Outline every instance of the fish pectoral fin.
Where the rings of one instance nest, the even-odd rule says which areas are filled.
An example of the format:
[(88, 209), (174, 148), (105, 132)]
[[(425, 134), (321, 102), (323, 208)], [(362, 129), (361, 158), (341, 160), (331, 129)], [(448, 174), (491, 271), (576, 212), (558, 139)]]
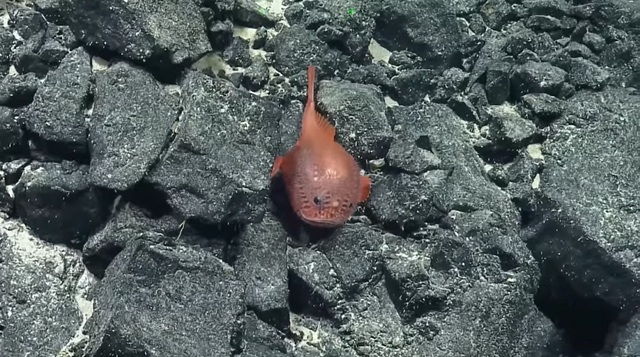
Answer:
[(360, 196), (359, 203), (366, 201), (369, 196), (371, 187), (371, 179), (367, 176), (362, 175), (364, 176), (361, 176), (361, 191)]
[(284, 160), (284, 157), (282, 156), (278, 156), (275, 160), (270, 177), (271, 178), (273, 178), (279, 171)]

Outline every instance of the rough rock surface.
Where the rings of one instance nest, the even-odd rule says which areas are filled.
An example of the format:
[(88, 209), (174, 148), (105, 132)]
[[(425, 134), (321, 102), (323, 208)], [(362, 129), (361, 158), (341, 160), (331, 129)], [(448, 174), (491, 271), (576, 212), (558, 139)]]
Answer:
[(152, 76), (140, 68), (133, 67), (125, 62), (120, 62), (105, 70), (96, 74), (96, 94), (91, 122), (89, 126), (90, 146), (92, 160), (90, 170), (92, 184), (99, 186), (124, 191), (140, 181), (158, 158), (167, 142), (174, 123), (178, 118), (179, 111), (177, 98), (156, 82)]
[[(0, 27), (0, 357), (47, 356), (67, 357), (132, 356), (354, 357), (591, 356), (634, 356), (639, 354), (640, 278), (640, 178), (640, 94), (640, 9), (634, 1), (504, 0), (347, 0), (279, 1), (230, 0), (124, 1), (33, 0), (0, 6), (5, 25)], [(331, 231), (302, 225), (290, 208), (280, 180), (269, 178), (274, 159), (296, 145), (306, 96), (308, 65), (317, 66), (316, 107), (336, 125), (336, 139), (355, 157), (372, 181), (370, 196), (344, 225)]]

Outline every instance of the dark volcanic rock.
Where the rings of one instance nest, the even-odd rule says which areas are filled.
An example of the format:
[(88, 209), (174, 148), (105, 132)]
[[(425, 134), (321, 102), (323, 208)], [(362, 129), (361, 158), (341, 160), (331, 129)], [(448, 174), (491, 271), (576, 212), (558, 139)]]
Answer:
[(400, 2), (388, 0), (382, 0), (382, 11), (378, 17), (375, 38), (381, 45), (390, 50), (410, 50), (437, 67), (446, 67), (454, 61), (462, 39), (462, 35), (456, 21), (454, 9), (446, 0), (411, 0)]
[(250, 90), (256, 91), (264, 87), (267, 83), (270, 75), (268, 66), (265, 60), (261, 56), (257, 56), (253, 59), (251, 67), (250, 65), (243, 74), (243, 80), (242, 82), (245, 87)]
[(113, 51), (127, 58), (138, 61), (160, 63), (167, 61), (174, 64), (189, 62), (200, 57), (211, 49), (206, 33), (204, 21), (195, 2), (188, 0), (179, 0), (174, 2), (154, 1), (131, 2), (122, 0), (107, 0), (95, 2), (89, 2), (82, 0), (61, 0), (61, 9), (69, 26), (78, 39), (93, 47)]
[(86, 355), (93, 356), (131, 354), (140, 353), (148, 355), (186, 356), (207, 355), (230, 355), (239, 347), (236, 338), (240, 336), (244, 311), (243, 297), (244, 286), (237, 278), (232, 268), (201, 248), (191, 248), (178, 245), (172, 248), (137, 241), (120, 253), (109, 267), (96, 294), (93, 317), (88, 321), (87, 331), (90, 337)]
[[(392, 227), (401, 228), (409, 223), (409, 231), (417, 229), (427, 219), (437, 221), (439, 217), (452, 210), (456, 210), (465, 212), (482, 209), (490, 210), (506, 217), (516, 217), (515, 209), (506, 195), (495, 186), (489, 185), (480, 161), (469, 140), (464, 123), (449, 108), (441, 104), (422, 103), (407, 107), (392, 107), (390, 121), (394, 128), (409, 134), (399, 135), (396, 140), (410, 140), (405, 144), (398, 141), (397, 145), (415, 145), (431, 151), (440, 162), (436, 170), (426, 172), (420, 176), (404, 175), (391, 175), (375, 180), (370, 199), (367, 204), (373, 212), (376, 219), (388, 224)], [(429, 164), (420, 158), (421, 152), (417, 150), (409, 151), (394, 149), (395, 141), (390, 150), (397, 165), (412, 168), (413, 163), (419, 163), (419, 168), (423, 169), (430, 168)], [(407, 153), (404, 157), (396, 154), (396, 150)], [(427, 208), (430, 203), (435, 208)]]
[(640, 176), (640, 158), (637, 154), (640, 149), (640, 122), (627, 119), (640, 117), (640, 97), (630, 94), (624, 89), (610, 89), (599, 93), (580, 93), (566, 103), (563, 116), (554, 125), (555, 131), (544, 144), (543, 148), (547, 163), (542, 173), (540, 186), (543, 192), (559, 203), (570, 217), (585, 230), (587, 235), (640, 277), (640, 245), (635, 238), (639, 233), (640, 220), (637, 202), (637, 183)]
[(0, 347), (3, 357), (15, 357), (27, 355), (39, 356), (70, 353), (66, 347), (80, 329), (87, 314), (91, 313), (91, 303), (86, 291), (93, 285), (91, 276), (82, 274), (85, 270), (76, 250), (59, 245), (52, 245), (32, 236), (25, 226), (16, 221), (10, 221), (0, 218), (0, 303), (1, 329)]
[(516, 66), (513, 72), (511, 81), (514, 95), (518, 98), (528, 93), (545, 93), (557, 96), (561, 95), (563, 87), (567, 78), (567, 73), (563, 70), (548, 63), (528, 62), (525, 64)]
[(5, 179), (6, 173), (0, 170), (0, 213), (8, 214), (12, 212), (13, 208), (13, 197), (11, 197), (8, 191), (5, 183)]
[(499, 30), (510, 21), (515, 20), (517, 14), (516, 13), (511, 5), (506, 0), (489, 0), (481, 6), (480, 12), (487, 26), (495, 30)]
[(521, 98), (524, 108), (529, 111), (529, 117), (533, 120), (538, 119), (544, 122), (548, 122), (557, 118), (563, 113), (564, 107), (564, 103), (563, 101), (545, 93), (532, 93), (525, 95)]
[(243, 352), (237, 356), (244, 357), (280, 357), (291, 356), (287, 352), (292, 349), (285, 339), (284, 333), (279, 331), (272, 326), (260, 320), (253, 311), (248, 311), (244, 317), (245, 328), (243, 335)]
[(58, 69), (48, 74), (45, 80), (36, 93), (33, 102), (29, 107), (25, 116), (26, 128), (32, 133), (36, 134), (36, 138), (45, 142), (53, 143), (63, 147), (66, 151), (80, 155), (88, 155), (87, 136), (87, 126), (86, 122), (92, 83), (92, 74), (90, 57), (82, 48), (78, 48), (65, 57)]
[(446, 177), (446, 172), (433, 170), (420, 175), (413, 175), (402, 173), (391, 175), (386, 175), (380, 178), (374, 176), (370, 196), (366, 204), (371, 210), (374, 217), (391, 229), (401, 232), (412, 233), (416, 231), (427, 223), (435, 222), (442, 217), (442, 213), (436, 209), (434, 201), (435, 192), (443, 188)]
[(233, 0), (234, 6), (232, 13), (234, 21), (241, 25), (256, 28), (262, 26), (271, 27), (276, 23), (277, 19), (268, 9), (260, 6), (254, 0)]
[(139, 68), (131, 66), (125, 62), (119, 62), (105, 71), (99, 72), (96, 76), (96, 97), (90, 125), (91, 175), (91, 182), (97, 185), (117, 190), (125, 190), (131, 187), (141, 179), (157, 159), (163, 147), (167, 142), (173, 124), (178, 118), (179, 111), (177, 98), (156, 82), (151, 75)]
[(395, 93), (395, 98), (400, 105), (410, 105), (420, 101), (437, 85), (437, 81), (435, 79), (438, 74), (437, 71), (429, 69), (414, 69), (410, 70), (407, 70), (400, 73), (392, 79)]
[(69, 162), (57, 163), (39, 163), (35, 162), (26, 167), (20, 179), (15, 187), (15, 201), (17, 214), (26, 225), (30, 227), (39, 238), (53, 243), (82, 244), (94, 233), (107, 217), (110, 203), (106, 201), (102, 194), (89, 184), (88, 167), (74, 164)]
[(520, 148), (524, 147), (532, 142), (536, 134), (536, 127), (532, 122), (522, 118), (515, 108), (505, 105), (500, 106), (492, 106), (487, 109), (491, 122), (489, 128), (489, 134), (492, 140), (499, 144), (514, 148)]
[(184, 217), (214, 223), (225, 221), (258, 221), (265, 209), (266, 195), (270, 182), (269, 175), (278, 145), (278, 123), (282, 113), (276, 104), (268, 100), (234, 88), (229, 82), (218, 78), (212, 78), (198, 72), (188, 72), (182, 84), (184, 110), (176, 130), (176, 137), (159, 163), (150, 174), (148, 180), (167, 194), (170, 206)]
[(281, 330), (289, 329), (288, 282), (287, 276), (286, 243), (287, 233), (273, 216), (267, 214), (262, 222), (248, 225), (245, 231), (241, 233), (239, 257), (235, 264), (235, 268), (241, 280), (247, 285), (245, 290), (247, 307), (254, 312), (264, 320), (269, 322)]
[(572, 58), (570, 65), (570, 69), (568, 78), (570, 83), (576, 86), (576, 89), (588, 88), (589, 89), (600, 90), (608, 83), (610, 76), (607, 71), (587, 60), (582, 58)]
[[(587, 195), (575, 194), (574, 201), (561, 204), (542, 194), (536, 196), (531, 204), (524, 209), (527, 218), (523, 232), (523, 237), (536, 260), (540, 263), (541, 276), (540, 285), (536, 298), (539, 307), (558, 327), (564, 331), (565, 339), (576, 346), (579, 351), (586, 353), (602, 350), (610, 333), (614, 336), (621, 327), (625, 325), (640, 308), (640, 280), (637, 275), (638, 267), (625, 264), (637, 259), (637, 243), (632, 252), (627, 248), (615, 253), (619, 248), (613, 246), (603, 247), (597, 236), (591, 236), (582, 228), (586, 225), (599, 225), (592, 212), (588, 217), (571, 215)], [(617, 237), (607, 236), (613, 239), (607, 243), (617, 245), (624, 242), (614, 240)], [(582, 175), (585, 171), (571, 171)], [(586, 188), (581, 192), (589, 192)]]
[(223, 55), (223, 59), (230, 65), (236, 67), (246, 67), (250, 66), (252, 61), (251, 56), (249, 52), (249, 45), (248, 41), (238, 37), (234, 37), (230, 45), (224, 50)]
[(512, 64), (500, 61), (494, 61), (488, 65), (487, 71), (486, 84), (485, 88), (487, 97), (489, 104), (498, 105), (502, 104), (510, 98), (510, 73), (512, 66)]
[(321, 72), (331, 73), (340, 66), (344, 60), (339, 52), (329, 48), (328, 45), (317, 37), (314, 32), (305, 29), (297, 24), (284, 29), (272, 40), (275, 53), (273, 67), (285, 76), (293, 75), (306, 70), (309, 65), (314, 65), (320, 67)]
[(6, 156), (19, 151), (22, 147), (24, 136), (19, 120), (16, 117), (12, 109), (5, 107), (0, 107), (0, 158), (4, 158)]
[(11, 107), (19, 107), (27, 105), (32, 102), (35, 94), (40, 84), (38, 78), (32, 73), (26, 73), (28, 74), (9, 75), (3, 78), (2, 82), (0, 82), (0, 105)]
[[(181, 229), (181, 222), (169, 216), (163, 216), (157, 219), (151, 218), (146, 211), (130, 203), (125, 203), (122, 207), (118, 207), (115, 213), (101, 230), (89, 238), (82, 250), (83, 260), (88, 270), (98, 277), (103, 279), (105, 270), (118, 253), (124, 249), (129, 243), (139, 239), (156, 243), (171, 241), (170, 237), (176, 237), (180, 236), (186, 241), (184, 237), (189, 235), (189, 228)], [(154, 202), (145, 202), (157, 210), (161, 204)], [(210, 248), (214, 245), (209, 243)]]
[(320, 81), (317, 97), (318, 107), (324, 112), (328, 113), (328, 118), (335, 123), (337, 141), (343, 144), (348, 151), (357, 158), (371, 159), (384, 157), (392, 139), (392, 133), (385, 114), (385, 105), (382, 93), (378, 88), (369, 85), (355, 84), (344, 82)]

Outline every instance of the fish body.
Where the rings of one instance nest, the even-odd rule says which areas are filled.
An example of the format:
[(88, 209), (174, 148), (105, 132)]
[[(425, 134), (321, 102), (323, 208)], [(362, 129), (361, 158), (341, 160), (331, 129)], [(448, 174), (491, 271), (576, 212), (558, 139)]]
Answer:
[(303, 114), (301, 134), (293, 148), (283, 156), (276, 157), (271, 175), (272, 179), (280, 171), (292, 207), (301, 220), (313, 226), (322, 227), (335, 227), (344, 223), (353, 213), (359, 204), (368, 198), (371, 184), (370, 178), (361, 174), (357, 162), (339, 143), (335, 142), (335, 128), (315, 109), (314, 94), (315, 67), (309, 66), (308, 74), (307, 103)]

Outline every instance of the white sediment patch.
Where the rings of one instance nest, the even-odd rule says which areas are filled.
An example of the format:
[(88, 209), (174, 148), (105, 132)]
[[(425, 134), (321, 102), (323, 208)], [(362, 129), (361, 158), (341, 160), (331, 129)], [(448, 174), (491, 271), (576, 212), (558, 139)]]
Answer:
[(368, 47), (369, 51), (373, 58), (373, 63), (379, 62), (383, 62), (388, 63), (392, 52), (383, 47), (376, 41), (372, 39)]

